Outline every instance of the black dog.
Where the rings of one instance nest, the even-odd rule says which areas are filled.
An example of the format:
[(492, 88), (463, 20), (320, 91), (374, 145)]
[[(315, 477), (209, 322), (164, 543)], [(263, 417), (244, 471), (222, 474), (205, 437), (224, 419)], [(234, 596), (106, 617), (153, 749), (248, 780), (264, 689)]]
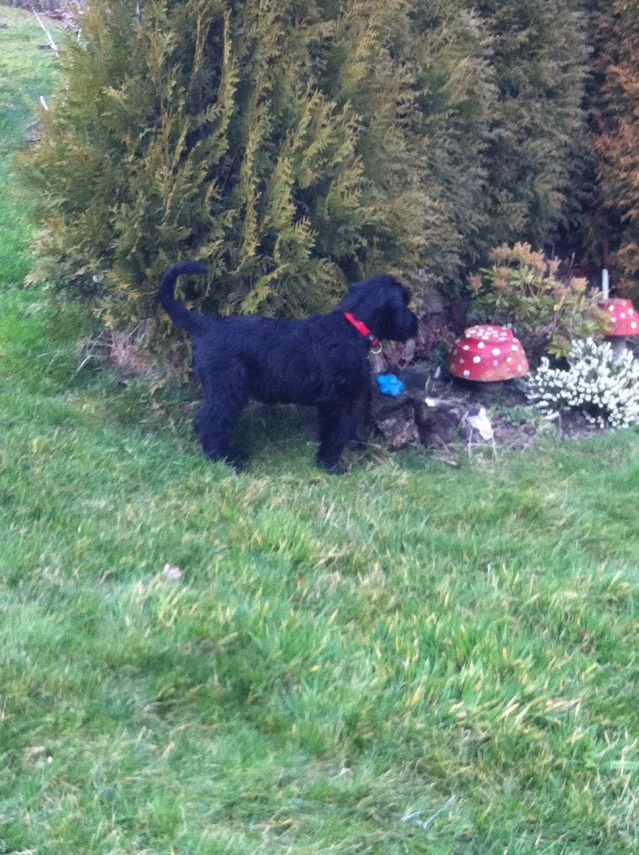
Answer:
[(417, 319), (408, 307), (410, 296), (408, 290), (390, 276), (383, 275), (352, 285), (346, 298), (330, 313), (298, 321), (283, 321), (257, 317), (212, 318), (190, 311), (174, 298), (175, 283), (180, 274), (203, 274), (207, 272), (203, 264), (184, 262), (168, 268), (159, 281), (159, 300), (175, 325), (188, 331), (192, 340), (194, 372), (203, 386), (205, 401), (194, 420), (194, 428), (209, 459), (237, 463), (239, 458), (230, 450), (230, 440), (242, 410), (251, 398), (270, 403), (289, 403), (316, 406), (319, 414), (320, 436), (317, 464), (331, 472), (339, 471), (341, 454), (345, 446), (355, 435), (355, 407), (358, 399), (368, 388), (370, 369), (367, 357), (370, 345), (378, 346), (377, 339), (408, 340), (416, 335)]

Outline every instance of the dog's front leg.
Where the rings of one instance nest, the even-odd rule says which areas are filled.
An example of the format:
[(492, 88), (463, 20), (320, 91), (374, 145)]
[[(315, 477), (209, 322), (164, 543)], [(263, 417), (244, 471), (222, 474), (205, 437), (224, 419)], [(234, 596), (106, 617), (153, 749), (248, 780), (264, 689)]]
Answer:
[(341, 464), (341, 455), (347, 443), (354, 437), (356, 429), (356, 422), (354, 409), (351, 404), (327, 406), (318, 408), (320, 441), (317, 457), (317, 465), (334, 474), (340, 474), (343, 470)]

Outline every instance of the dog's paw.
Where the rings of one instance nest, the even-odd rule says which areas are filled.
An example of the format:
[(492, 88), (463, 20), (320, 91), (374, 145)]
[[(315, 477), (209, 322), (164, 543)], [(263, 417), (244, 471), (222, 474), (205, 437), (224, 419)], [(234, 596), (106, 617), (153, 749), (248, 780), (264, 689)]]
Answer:
[(225, 462), (234, 470), (239, 474), (247, 471), (249, 464), (249, 456), (240, 452), (235, 451), (225, 457)]
[(363, 452), (367, 449), (368, 445), (368, 441), (359, 437), (355, 437), (349, 442), (348, 447), (354, 451)]
[(333, 462), (324, 461), (318, 459), (317, 464), (318, 466), (331, 475), (345, 475), (349, 472), (347, 468), (341, 461)]
[(222, 463), (236, 472), (239, 473), (245, 472), (248, 468), (249, 460), (248, 456), (237, 452), (233, 452), (223, 455), (218, 455), (208, 454), (206, 455), (211, 462), (216, 463)]

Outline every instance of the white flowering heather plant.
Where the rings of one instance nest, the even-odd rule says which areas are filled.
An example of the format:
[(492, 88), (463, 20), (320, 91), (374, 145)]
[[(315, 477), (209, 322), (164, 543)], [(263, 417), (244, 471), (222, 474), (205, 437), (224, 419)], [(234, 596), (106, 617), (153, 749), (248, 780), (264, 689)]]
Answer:
[(552, 369), (547, 358), (542, 359), (540, 367), (528, 381), (527, 397), (543, 414), (550, 415), (572, 408), (581, 410), (590, 422), (601, 427), (623, 428), (639, 423), (639, 364), (630, 351), (615, 356), (609, 343), (598, 344), (589, 340), (572, 342), (568, 357), (569, 369)]

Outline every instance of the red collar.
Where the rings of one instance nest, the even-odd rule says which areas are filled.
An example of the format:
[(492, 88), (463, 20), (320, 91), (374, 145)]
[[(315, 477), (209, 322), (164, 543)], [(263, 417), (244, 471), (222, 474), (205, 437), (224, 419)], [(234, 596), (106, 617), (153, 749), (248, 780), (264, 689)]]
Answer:
[(358, 320), (349, 312), (344, 312), (343, 315), (346, 320), (363, 336), (367, 339), (373, 353), (377, 353), (381, 352), (381, 346), (379, 340), (375, 337), (364, 323)]

